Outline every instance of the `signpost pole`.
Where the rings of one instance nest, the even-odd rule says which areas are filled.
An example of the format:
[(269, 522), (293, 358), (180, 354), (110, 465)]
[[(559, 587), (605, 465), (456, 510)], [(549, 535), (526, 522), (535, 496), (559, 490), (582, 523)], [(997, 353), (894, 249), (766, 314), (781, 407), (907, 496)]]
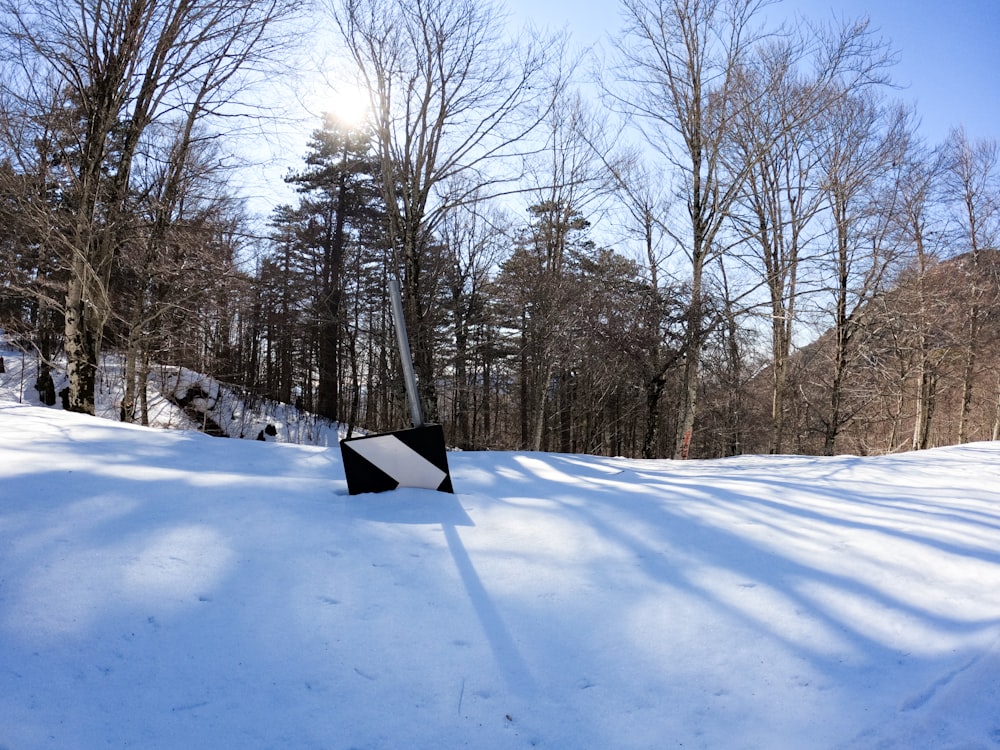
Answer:
[(392, 315), (401, 362), (404, 380), (413, 426), (418, 428), (424, 426), (424, 422), (406, 329), (399, 283), (396, 277), (392, 276), (389, 281), (389, 288), (392, 308)]

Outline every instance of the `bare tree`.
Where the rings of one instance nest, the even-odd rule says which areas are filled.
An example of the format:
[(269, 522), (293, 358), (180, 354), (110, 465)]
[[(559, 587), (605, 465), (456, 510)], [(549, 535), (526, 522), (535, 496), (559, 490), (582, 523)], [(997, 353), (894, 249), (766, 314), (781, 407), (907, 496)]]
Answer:
[[(836, 34), (819, 33), (794, 40), (782, 30), (763, 30), (763, 12), (770, 0), (623, 0), (625, 29), (616, 41), (613, 76), (602, 84), (607, 101), (637, 124), (649, 146), (660, 154), (677, 177), (676, 207), (686, 209), (682, 230), (674, 233), (674, 242), (687, 256), (689, 268), (682, 381), (674, 453), (677, 458), (687, 455), (695, 419), (701, 354), (713, 324), (707, 315), (706, 269), (730, 248), (722, 234), (736, 199), (759, 160), (789, 127), (799, 127), (816, 113), (817, 96), (824, 99), (835, 83), (848, 92), (877, 81), (887, 60), (879, 44), (872, 41), (863, 22), (846, 27)], [(756, 111), (770, 114), (784, 106), (784, 121), (773, 120), (755, 132), (759, 139), (744, 139), (741, 159), (726, 159), (741, 122), (752, 120)], [(811, 106), (790, 109), (784, 95), (795, 78), (795, 66), (806, 59), (815, 66), (812, 96), (798, 100)], [(761, 59), (774, 69), (759, 76)]]
[(566, 353), (575, 347), (572, 339), (577, 330), (572, 312), (577, 306), (579, 290), (576, 286), (580, 256), (594, 246), (588, 235), (590, 221), (588, 217), (608, 187), (605, 171), (592, 146), (603, 125), (576, 90), (564, 88), (555, 93), (554, 104), (544, 124), (546, 137), (544, 147), (529, 166), (530, 184), (527, 194), (532, 201), (529, 211), (533, 218), (530, 239), (520, 248), (536, 265), (536, 274), (528, 295), (532, 314), (522, 327), (523, 343), (531, 352), (532, 378), (522, 372), (522, 385), (531, 380), (532, 387), (526, 388), (522, 400), (523, 419), (528, 425), (525, 447), (536, 450), (541, 447), (550, 392), (549, 382), (566, 363)]
[(42, 403), (55, 404), (56, 392), (52, 372), (53, 360), (60, 347), (66, 273), (59, 256), (47, 239), (58, 220), (56, 208), (58, 195), (47, 150), (51, 128), (57, 126), (53, 121), (32, 122), (16, 109), (16, 101), (0, 103), (0, 121), (3, 135), (0, 141), (0, 195), (0, 223), (4, 228), (4, 238), (0, 247), (0, 287), (0, 324), (14, 339), (21, 348), (34, 348), (39, 360), (36, 384)]
[(149, 127), (134, 168), (127, 241), (117, 249), (116, 271), (111, 280), (112, 312), (124, 329), (124, 393), (120, 411), (121, 421), (149, 420), (145, 408), (148, 363), (154, 342), (164, 340), (164, 328), (172, 320), (187, 318), (189, 333), (202, 316), (198, 308), (213, 291), (229, 292), (226, 282), (234, 277), (236, 251), (235, 230), (246, 222), (224, 179), (218, 142), (195, 129), (192, 117), (184, 121)]
[(425, 415), (433, 419), (437, 412), (430, 301), (424, 291), (424, 260), (435, 230), (451, 207), (506, 189), (512, 155), (541, 119), (547, 107), (544, 83), (545, 52), (538, 43), (516, 44), (504, 39), (506, 19), (493, 2), (476, 0), (330, 0), (332, 14), (341, 38), (370, 97), (372, 125), (382, 167), (381, 184), (387, 208), (390, 240), (402, 273), (404, 304)]
[(754, 104), (739, 97), (740, 73), (763, 34), (753, 26), (766, 0), (623, 0), (625, 30), (615, 43), (614, 82), (605, 82), (603, 89), (611, 105), (637, 122), (650, 146), (661, 154), (678, 175), (679, 205), (686, 207), (686, 236), (677, 235), (674, 239), (687, 255), (690, 267), (689, 294), (685, 323), (684, 362), (678, 419), (673, 456), (687, 457), (695, 419), (701, 354), (709, 333), (705, 318), (705, 271), (720, 247), (717, 239), (747, 172), (728, 173), (722, 158), (737, 109)]
[(958, 220), (963, 232), (962, 246), (970, 253), (971, 262), (969, 302), (966, 312), (966, 337), (962, 400), (959, 424), (959, 442), (963, 443), (969, 440), (969, 427), (983, 308), (995, 301), (986, 297), (987, 291), (991, 286), (980, 277), (986, 270), (981, 258), (983, 250), (996, 249), (1000, 236), (1000, 148), (994, 139), (970, 141), (963, 128), (952, 131), (945, 146), (947, 166), (947, 189), (957, 209)]
[(731, 148), (726, 153), (731, 173), (747, 172), (732, 216), (738, 236), (746, 238), (756, 258), (750, 263), (759, 271), (768, 296), (767, 311), (771, 324), (771, 417), (769, 450), (774, 453), (783, 451), (788, 372), (799, 297), (808, 291), (803, 284), (816, 217), (823, 205), (819, 164), (824, 148), (822, 125), (824, 113), (837, 106), (841, 99), (885, 83), (884, 74), (892, 59), (885, 44), (874, 36), (865, 20), (828, 27), (799, 26), (793, 33), (776, 37), (761, 47), (741, 73), (740, 93), (749, 104), (736, 110)]
[(868, 304), (883, 287), (898, 256), (898, 248), (890, 231), (899, 200), (899, 172), (911, 131), (910, 113), (901, 107), (883, 104), (870, 92), (842, 98), (824, 117), (827, 147), (824, 151), (821, 166), (831, 242), (829, 260), (833, 347), (827, 406), (821, 415), (824, 455), (834, 455), (836, 436), (856, 412), (858, 406), (848, 407), (845, 401), (845, 392), (857, 336), (863, 327)]
[(671, 280), (666, 268), (669, 254), (665, 248), (670, 233), (665, 222), (669, 201), (665, 193), (663, 177), (647, 165), (643, 155), (636, 151), (620, 153), (619, 158), (610, 158), (611, 148), (598, 148), (604, 156), (605, 167), (614, 180), (614, 185), (623, 216), (622, 222), (625, 234), (640, 244), (644, 261), (642, 279), (645, 289), (636, 316), (641, 322), (636, 338), (628, 342), (635, 365), (641, 370), (645, 402), (645, 419), (642, 454), (647, 459), (661, 456), (661, 428), (663, 421), (663, 403), (669, 374), (683, 358), (683, 352), (672, 325), (678, 311), (676, 290), (671, 288)]
[[(733, 217), (738, 235), (749, 239), (748, 246), (756, 257), (751, 262), (760, 272), (768, 295), (766, 311), (770, 321), (771, 347), (771, 418), (768, 450), (774, 454), (783, 451), (788, 375), (798, 300), (802, 292), (800, 279), (810, 240), (809, 227), (823, 205), (817, 175), (820, 150), (815, 125), (806, 125), (805, 112), (819, 113), (812, 87), (798, 82), (794, 70), (785, 64), (764, 70), (764, 75), (775, 75), (776, 81), (747, 76), (747, 93), (755, 99), (762, 89), (771, 89), (777, 95), (761, 102), (761, 106), (747, 108), (741, 113), (735, 135), (734, 160), (750, 164), (749, 177), (741, 191)], [(770, 147), (761, 150), (760, 143), (768, 143)]]
[(232, 101), (248, 82), (244, 74), (263, 64), (275, 53), (278, 36), (267, 37), (278, 23), (296, 10), (300, 0), (200, 0), (178, 3), (159, 0), (1, 0), (0, 5), (0, 39), (6, 64), (3, 77), (4, 97), (37, 121), (61, 112), (65, 121), (57, 157), (62, 173), (62, 202), (71, 210), (70, 219), (49, 241), (57, 243), (70, 271), (65, 306), (65, 342), (70, 380), (69, 408), (94, 413), (94, 387), (103, 329), (110, 316), (109, 283), (118, 249), (126, 242), (132, 173), (142, 138), (151, 124), (168, 118), (195, 121), (208, 114), (232, 110)]
[(447, 262), (444, 269), (452, 344), (451, 370), (453, 379), (450, 421), (454, 424), (453, 441), (462, 449), (474, 449), (488, 441), (491, 428), (489, 393), (493, 365), (489, 338), (491, 329), (488, 287), (491, 273), (506, 251), (509, 220), (498, 211), (490, 211), (486, 205), (472, 204), (453, 208), (439, 226), (439, 234), (445, 250)]
[(930, 448), (930, 439), (936, 400), (939, 360), (934, 354), (933, 328), (940, 325), (939, 312), (927, 287), (928, 275), (939, 259), (938, 248), (943, 237), (943, 223), (937, 210), (940, 194), (941, 159), (939, 152), (932, 152), (915, 140), (904, 157), (900, 185), (900, 201), (897, 221), (904, 241), (913, 255), (913, 294), (910, 330), (905, 332), (912, 340), (906, 343), (906, 348), (912, 351), (915, 386), (914, 391), (914, 423), (910, 446), (914, 450)]

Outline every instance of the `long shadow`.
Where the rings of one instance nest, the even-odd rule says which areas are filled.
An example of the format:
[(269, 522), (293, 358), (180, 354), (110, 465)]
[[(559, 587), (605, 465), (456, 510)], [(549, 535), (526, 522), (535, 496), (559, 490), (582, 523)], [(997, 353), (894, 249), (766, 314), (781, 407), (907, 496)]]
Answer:
[[(988, 562), (1000, 561), (1000, 554), (994, 554), (989, 551), (946, 542), (938, 538), (892, 527), (888, 518), (884, 523), (851, 519), (843, 515), (826, 514), (816, 510), (773, 498), (802, 492), (804, 484), (785, 481), (774, 476), (749, 475), (745, 476), (720, 471), (711, 475), (711, 481), (760, 486), (761, 492), (738, 493), (727, 490), (728, 500), (717, 490), (711, 495), (706, 495), (700, 488), (697, 478), (681, 475), (639, 476), (647, 480), (646, 484), (659, 490), (658, 494), (683, 493), (691, 495), (701, 495), (715, 503), (726, 502), (743, 507), (761, 506), (789, 515), (846, 528), (874, 531), (921, 544), (925, 544), (950, 553), (976, 556)], [(902, 497), (898, 500), (876, 499), (873, 488), (884, 486), (886, 498), (906, 491), (907, 487), (888, 482), (881, 484), (866, 479), (863, 486), (853, 487), (844, 479), (841, 487), (831, 488), (816, 484), (808, 488), (809, 495), (846, 508), (845, 502), (855, 505), (892, 510), (897, 514), (919, 515), (961, 523), (970, 523), (1000, 530), (1000, 513), (994, 514), (969, 508), (958, 510), (949, 509), (947, 505), (931, 506), (921, 498)], [(997, 498), (1000, 510), (1000, 493)], [(845, 501), (845, 493), (850, 499)]]
[(350, 496), (346, 502), (348, 516), (360, 520), (390, 524), (441, 525), (448, 549), (472, 607), (488, 642), (498, 668), (503, 675), (509, 688), (521, 696), (531, 696), (535, 690), (535, 681), (502, 616), (482, 580), (459, 534), (459, 527), (471, 527), (475, 526), (457, 495), (429, 490), (409, 490)]
[[(891, 519), (885, 518), (880, 522), (873, 520), (861, 520), (825, 513), (789, 502), (776, 500), (761, 493), (752, 494), (727, 491), (726, 496), (715, 494), (711, 499), (715, 502), (743, 508), (758, 507), (774, 512), (831, 525), (840, 528), (871, 531), (935, 548), (943, 552), (976, 557), (987, 562), (1000, 563), (1000, 552), (949, 542), (936, 537), (894, 527)], [(1000, 531), (997, 517), (980, 511), (964, 510), (960, 513), (946, 510), (944, 506), (922, 510), (908, 505), (921, 502), (907, 499), (894, 502), (874, 500), (864, 492), (870, 493), (873, 483), (869, 482), (866, 488), (849, 491), (850, 501), (844, 501), (843, 491), (820, 487), (810, 487), (810, 497), (824, 498), (831, 503), (841, 503), (844, 508), (866, 506), (894, 511), (898, 515), (924, 517), (919, 519), (906, 519), (908, 523), (917, 524), (929, 517), (940, 520), (983, 526)], [(764, 487), (775, 490), (775, 494), (801, 492), (803, 485), (776, 479), (753, 479)], [(686, 486), (682, 481), (674, 486)], [(886, 484), (892, 489), (897, 485)]]
[[(753, 618), (696, 583), (670, 562), (662, 547), (682, 550), (703, 564), (729, 570), (737, 560), (736, 572), (764, 583), (835, 632), (848, 634), (866, 649), (892, 650), (891, 645), (835, 612), (791, 588), (790, 581), (805, 581), (819, 584), (913, 618), (941, 632), (948, 632), (960, 637), (984, 632), (1000, 624), (1000, 618), (970, 620), (933, 613), (846, 575), (801, 563), (771, 546), (754, 543), (731, 531), (720, 529), (699, 516), (681, 513), (668, 502), (647, 502), (627, 491), (643, 489), (613, 480), (604, 470), (591, 470), (586, 478), (577, 472), (570, 487), (542, 471), (535, 480), (550, 483), (555, 492), (543, 490), (538, 494), (572, 499), (551, 512), (578, 516), (582, 523), (599, 531), (602, 536), (622, 548), (632, 551), (641, 568), (654, 579), (712, 602), (760, 630), (768, 630), (767, 623)], [(668, 474), (655, 476), (655, 497), (662, 498), (671, 490), (682, 492), (686, 500), (723, 508), (765, 507), (772, 518), (778, 512), (795, 528), (795, 517), (823, 524), (890, 535), (951, 554), (973, 557), (992, 564), (1000, 564), (999, 555), (922, 535), (905, 532), (886, 525), (853, 520), (763, 498), (764, 491), (741, 493), (727, 488), (721, 495), (717, 487), (711, 494), (699, 489), (692, 477)], [(736, 482), (770, 484), (779, 491), (794, 488), (801, 492), (802, 486), (759, 476), (746, 479), (718, 469), (715, 478)], [(770, 627), (769, 633), (809, 659), (827, 661), (830, 668), (837, 666), (812, 649)], [(602, 507), (632, 520), (627, 525), (608, 521), (596, 510)], [(832, 490), (811, 487), (811, 493), (846, 502)], [(651, 537), (645, 539), (627, 531), (625, 527), (649, 529)], [(557, 456), (547, 459), (532, 457), (551, 465), (565, 459)], [(770, 522), (775, 529), (781, 529), (780, 520)], [(602, 571), (596, 570), (591, 573), (598, 578)], [(649, 543), (652, 537), (660, 550)]]
[(374, 494), (370, 493), (346, 496), (345, 507), (348, 516), (360, 520), (380, 523), (410, 525), (439, 525), (443, 527), (474, 526), (473, 522), (467, 513), (456, 495), (439, 491), (408, 488), (404, 490)]
[(510, 689), (522, 697), (531, 697), (536, 691), (535, 681), (508, 628), (482, 581), (454, 525), (442, 524), (449, 549), (470, 600), (489, 643), (497, 665), (502, 672)]

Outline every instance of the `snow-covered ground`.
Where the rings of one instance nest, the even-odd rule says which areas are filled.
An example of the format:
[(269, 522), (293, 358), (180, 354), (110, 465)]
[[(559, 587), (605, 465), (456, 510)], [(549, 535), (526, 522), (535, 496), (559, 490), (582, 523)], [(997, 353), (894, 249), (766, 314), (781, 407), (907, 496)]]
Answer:
[(366, 748), (779, 749), (868, 748), (983, 750), (1000, 747), (1000, 444), (985, 443), (886, 457), (750, 457), (713, 461), (645, 461), (534, 453), (457, 453), (449, 456), (456, 495), (417, 490), (348, 497), (338, 449), (215, 439), (194, 432), (155, 430), (19, 403), (0, 374), (0, 747), (5, 750), (126, 748), (357, 749)]

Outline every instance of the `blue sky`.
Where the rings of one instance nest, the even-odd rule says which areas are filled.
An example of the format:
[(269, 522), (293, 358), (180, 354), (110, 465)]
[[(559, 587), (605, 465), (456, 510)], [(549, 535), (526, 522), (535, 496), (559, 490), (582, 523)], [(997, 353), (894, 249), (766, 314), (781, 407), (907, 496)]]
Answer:
[[(893, 72), (894, 78), (902, 87), (896, 94), (904, 102), (915, 103), (922, 122), (921, 133), (933, 144), (943, 141), (952, 127), (963, 124), (970, 138), (1000, 138), (1000, 0), (782, 0), (766, 11), (776, 18), (792, 18), (797, 14), (819, 20), (827, 18), (854, 18), (866, 15), (898, 52), (899, 62)], [(506, 0), (514, 20), (533, 20), (537, 25), (559, 28), (565, 25), (580, 45), (591, 45), (619, 23), (618, 3), (611, 0)]]

